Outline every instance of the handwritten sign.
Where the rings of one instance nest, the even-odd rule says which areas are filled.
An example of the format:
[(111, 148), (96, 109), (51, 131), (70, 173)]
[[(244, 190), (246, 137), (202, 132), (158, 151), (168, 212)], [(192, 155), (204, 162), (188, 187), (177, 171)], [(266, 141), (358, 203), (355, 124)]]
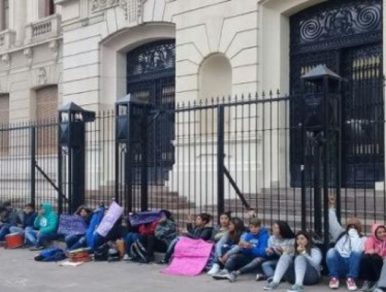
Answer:
[(145, 212), (141, 212), (130, 214), (129, 217), (129, 221), (131, 226), (137, 226), (143, 224), (151, 223), (155, 221), (157, 221), (161, 218), (161, 214), (160, 212), (150, 211), (143, 211)]
[(77, 215), (60, 215), (58, 231), (58, 234), (69, 235), (81, 235), (86, 233), (87, 226), (86, 223), (83, 218)]
[(108, 233), (113, 227), (116, 222), (122, 215), (124, 211), (123, 207), (122, 207), (115, 202), (113, 202), (110, 206), (108, 210), (97, 229), (96, 232), (103, 237), (106, 237)]

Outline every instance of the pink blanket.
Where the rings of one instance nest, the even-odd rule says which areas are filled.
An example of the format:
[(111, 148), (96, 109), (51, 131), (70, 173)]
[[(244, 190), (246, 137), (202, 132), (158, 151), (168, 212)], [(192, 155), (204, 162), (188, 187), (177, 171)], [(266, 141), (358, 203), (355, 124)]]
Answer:
[(200, 239), (192, 239), (185, 237), (180, 237), (180, 239), (176, 245), (172, 262), (167, 268), (162, 271), (164, 273), (173, 275), (194, 276), (198, 275), (202, 272), (205, 267), (210, 256), (211, 251), (213, 247), (213, 244), (204, 241)]

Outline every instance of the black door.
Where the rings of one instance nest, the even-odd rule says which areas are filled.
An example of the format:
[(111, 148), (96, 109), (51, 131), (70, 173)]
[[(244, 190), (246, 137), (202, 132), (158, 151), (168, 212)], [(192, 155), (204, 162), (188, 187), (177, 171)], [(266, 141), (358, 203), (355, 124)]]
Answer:
[[(291, 17), (291, 68), (290, 73), (291, 91), (294, 97), (302, 93), (301, 76), (317, 65), (324, 64), (343, 78), (342, 107), (342, 184), (346, 187), (373, 187), (375, 181), (382, 181), (384, 177), (384, 145), (383, 122), (384, 118), (383, 107), (382, 30), (382, 2), (378, 0), (337, 0), (326, 2), (301, 12)], [(291, 105), (291, 169), (291, 182), (293, 186), (300, 186), (300, 167), (303, 157), (302, 148), (299, 144), (300, 132), (298, 128), (301, 117), (297, 111), (301, 107), (297, 107), (296, 97)]]
[(163, 184), (167, 178), (168, 173), (174, 163), (174, 147), (172, 143), (175, 133), (175, 118), (173, 110), (175, 106), (175, 40), (162, 40), (139, 47), (127, 54), (127, 92), (150, 104), (151, 108), (147, 130), (147, 142), (148, 153), (147, 157), (148, 169), (148, 179), (150, 184)]

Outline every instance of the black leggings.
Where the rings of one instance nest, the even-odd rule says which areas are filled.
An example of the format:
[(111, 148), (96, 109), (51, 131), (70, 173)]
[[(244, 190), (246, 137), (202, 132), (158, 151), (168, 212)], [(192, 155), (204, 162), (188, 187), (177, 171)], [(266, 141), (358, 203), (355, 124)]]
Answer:
[(377, 254), (364, 254), (361, 261), (360, 270), (360, 278), (364, 280), (375, 282), (379, 279), (381, 271), (383, 265), (383, 261), (382, 257)]

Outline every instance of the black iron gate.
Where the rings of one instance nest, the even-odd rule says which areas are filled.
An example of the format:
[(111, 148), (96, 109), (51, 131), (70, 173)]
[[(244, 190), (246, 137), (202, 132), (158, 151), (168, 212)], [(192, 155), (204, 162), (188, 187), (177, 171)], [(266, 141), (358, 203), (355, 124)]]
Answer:
[[(382, 181), (384, 177), (383, 89), (382, 44), (382, 1), (378, 0), (359, 1), (355, 0), (345, 1), (340, 0), (326, 2), (301, 12), (291, 17), (291, 90), (294, 94), (304, 90), (300, 77), (318, 65), (323, 64), (340, 75), (343, 79), (342, 112), (342, 176), (342, 186), (347, 187), (374, 187), (375, 181)], [(296, 146), (299, 133), (291, 133), (291, 185), (296, 186), (301, 186), (301, 174), (300, 169), (302, 158), (301, 149)], [(298, 112), (299, 106), (292, 104), (291, 115), (292, 126), (296, 127), (301, 121)]]

